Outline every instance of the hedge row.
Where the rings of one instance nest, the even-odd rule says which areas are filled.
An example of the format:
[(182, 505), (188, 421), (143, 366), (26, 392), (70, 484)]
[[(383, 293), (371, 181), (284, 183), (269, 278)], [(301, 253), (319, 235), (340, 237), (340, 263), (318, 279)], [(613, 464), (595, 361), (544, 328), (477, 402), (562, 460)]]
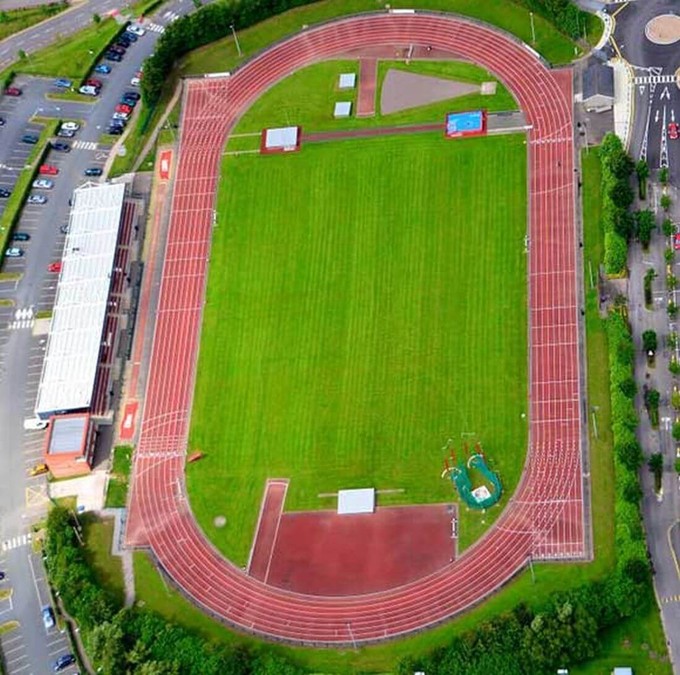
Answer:
[(542, 16), (554, 24), (559, 31), (567, 35), (573, 39), (578, 39), (583, 36), (587, 26), (588, 17), (588, 13), (579, 9), (571, 0), (513, 0), (518, 4), (525, 6), (530, 10)]
[(626, 271), (628, 248), (628, 242), (635, 230), (635, 221), (629, 210), (634, 198), (634, 193), (630, 186), (630, 177), (634, 167), (631, 159), (627, 154), (619, 137), (612, 133), (606, 134), (600, 147), (600, 155), (602, 170), (602, 184), (601, 189), (603, 198), (602, 213), (604, 236), (604, 261), (606, 273), (612, 276), (622, 275)]
[(96, 672), (105, 675), (259, 675), (299, 675), (301, 671), (265, 646), (257, 651), (239, 647), (234, 648), (213, 644), (176, 625), (167, 622), (157, 614), (137, 608), (120, 609), (110, 594), (98, 584), (79, 541), (80, 536), (78, 524), (67, 509), (57, 506), (48, 515), (45, 548), (47, 570), (51, 584), (56, 589), (65, 609), (77, 622)]

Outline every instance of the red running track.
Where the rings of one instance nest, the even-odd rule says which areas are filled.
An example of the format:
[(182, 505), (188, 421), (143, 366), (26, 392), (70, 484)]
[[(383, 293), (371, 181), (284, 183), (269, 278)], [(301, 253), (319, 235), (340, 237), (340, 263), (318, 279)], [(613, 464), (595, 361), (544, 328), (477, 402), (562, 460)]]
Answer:
[[(187, 81), (179, 156), (140, 441), (135, 456), (133, 487), (126, 531), (128, 544), (149, 547), (174, 583), (205, 610), (240, 629), (285, 641), (330, 645), (371, 642), (408, 633), (441, 622), (481, 601), (518, 573), (530, 560), (587, 557), (581, 475), (577, 289), (574, 215), (571, 74), (550, 72), (525, 46), (490, 28), (452, 16), (423, 14), (399, 15), (381, 14), (351, 18), (306, 31), (263, 52), (230, 77)], [(378, 593), (347, 597), (306, 596), (273, 588), (251, 577), (225, 559), (204, 536), (191, 514), (184, 487), (184, 461), (194, 382), (218, 174), (225, 138), (244, 109), (272, 84), (305, 65), (355, 49), (416, 43), (451, 52), (493, 71), (513, 92), (533, 129), (529, 132), (530, 208), (529, 302), (530, 306), (530, 439), (524, 478), (494, 528), (450, 566), (414, 583)]]

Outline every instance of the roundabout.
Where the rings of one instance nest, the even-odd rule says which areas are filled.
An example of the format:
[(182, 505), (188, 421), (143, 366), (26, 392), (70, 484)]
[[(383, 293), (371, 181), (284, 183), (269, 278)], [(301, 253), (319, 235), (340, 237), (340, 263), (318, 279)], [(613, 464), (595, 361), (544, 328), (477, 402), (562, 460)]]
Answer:
[[(181, 591), (211, 615), (243, 631), (286, 642), (328, 646), (374, 642), (404, 635), (442, 622), (476, 604), (508, 582), (532, 560), (587, 559), (590, 554), (581, 475), (581, 427), (576, 244), (574, 220), (574, 174), (571, 70), (551, 71), (526, 45), (487, 27), (452, 16), (420, 14), (369, 14), (311, 28), (266, 50), (231, 75), (190, 80), (185, 85), (181, 137), (161, 289), (140, 438), (135, 455), (132, 493), (126, 531), (127, 545), (150, 549), (159, 565)], [(530, 441), (524, 475), (516, 492), (494, 527), (464, 554), (442, 570), (411, 583), (377, 593), (339, 597), (313, 597), (276, 588), (252, 578), (217, 552), (198, 527), (188, 504), (184, 482), (184, 466), (220, 162), (225, 139), (241, 115), (262, 92), (301, 67), (370, 45), (428, 45), (481, 65), (499, 78), (515, 96), (531, 127), (527, 140), (529, 172), (530, 398)]]

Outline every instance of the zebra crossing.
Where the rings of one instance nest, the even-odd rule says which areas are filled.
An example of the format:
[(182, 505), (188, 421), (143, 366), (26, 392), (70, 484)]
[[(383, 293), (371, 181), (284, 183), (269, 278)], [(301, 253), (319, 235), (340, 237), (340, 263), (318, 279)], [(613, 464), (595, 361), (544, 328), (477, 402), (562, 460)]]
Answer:
[(165, 32), (165, 26), (160, 25), (155, 23), (149, 23), (144, 25), (144, 28), (150, 31), (158, 33), (162, 33), (161, 34)]
[(638, 76), (634, 78), (634, 84), (639, 85), (666, 84), (674, 84), (676, 81), (676, 74), (671, 74), (669, 75), (652, 75)]
[(674, 602), (680, 602), (680, 595), (673, 595), (661, 598), (661, 602), (662, 604), (666, 604)]
[(98, 146), (98, 142), (75, 140), (72, 145), (73, 149), (92, 150), (90, 151), (97, 150)]
[(17, 309), (14, 314), (14, 320), (8, 324), (8, 330), (18, 330), (30, 328), (34, 325), (34, 315), (33, 306), (27, 308)]
[(4, 552), (12, 550), (30, 544), (32, 537), (31, 533), (21, 535), (2, 541), (2, 551)]

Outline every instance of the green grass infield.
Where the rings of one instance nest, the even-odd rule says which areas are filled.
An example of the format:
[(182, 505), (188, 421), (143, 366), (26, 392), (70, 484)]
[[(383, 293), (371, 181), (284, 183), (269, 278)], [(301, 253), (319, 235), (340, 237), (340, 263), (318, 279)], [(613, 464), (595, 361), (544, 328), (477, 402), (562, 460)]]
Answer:
[[(188, 467), (188, 485), (194, 514), (221, 551), (241, 565), (247, 557), (266, 477), (289, 477), (288, 510), (335, 508), (335, 500), (318, 496), (343, 488), (362, 487), (403, 491), (380, 498), (380, 504), (442, 502), (456, 498), (450, 482), (441, 478), (446, 441), (470, 432), (476, 433), (510, 495), (520, 477), (526, 448), (527, 371), (526, 300), (526, 148), (522, 135), (448, 141), (440, 133), (355, 140), (305, 146), (298, 155), (225, 157), (219, 194), (190, 439), (191, 449), (206, 452), (206, 459)], [(464, 547), (493, 521), (506, 500), (486, 515), (463, 510), (460, 529)], [(217, 514), (227, 516), (227, 527), (216, 530), (212, 521)]]

